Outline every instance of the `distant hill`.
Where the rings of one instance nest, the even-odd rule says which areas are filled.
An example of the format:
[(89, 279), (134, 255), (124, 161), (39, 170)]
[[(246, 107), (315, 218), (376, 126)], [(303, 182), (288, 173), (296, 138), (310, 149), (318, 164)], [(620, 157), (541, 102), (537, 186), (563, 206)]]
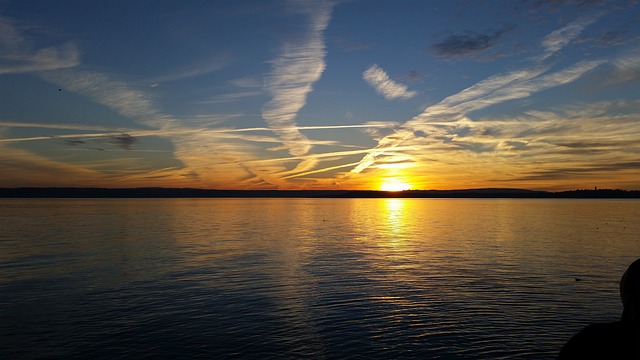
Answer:
[(0, 188), (0, 198), (218, 198), (229, 197), (245, 198), (250, 197), (289, 198), (640, 198), (640, 191), (634, 190), (601, 189), (595, 190), (575, 190), (559, 192), (553, 192), (506, 188), (491, 188), (448, 190), (413, 190), (394, 192), (359, 190), (218, 190), (187, 188), (63, 188), (59, 187), (51, 188)]

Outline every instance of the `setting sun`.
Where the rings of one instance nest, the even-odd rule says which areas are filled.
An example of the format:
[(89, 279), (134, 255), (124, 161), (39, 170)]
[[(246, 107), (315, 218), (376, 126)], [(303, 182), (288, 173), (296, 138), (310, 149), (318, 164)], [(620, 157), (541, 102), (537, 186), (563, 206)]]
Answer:
[(396, 179), (388, 179), (384, 181), (383, 181), (380, 187), (381, 191), (403, 191), (408, 190), (412, 187), (410, 185), (400, 180)]

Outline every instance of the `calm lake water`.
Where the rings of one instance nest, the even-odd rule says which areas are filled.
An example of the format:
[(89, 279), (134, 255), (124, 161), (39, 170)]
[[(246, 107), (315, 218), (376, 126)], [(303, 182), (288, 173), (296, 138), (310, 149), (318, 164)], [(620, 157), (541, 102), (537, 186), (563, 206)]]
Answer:
[(134, 358), (209, 359), (241, 358), (272, 359), (552, 359), (567, 339), (588, 323), (618, 320), (621, 312), (617, 283), (627, 266), (640, 255), (640, 200), (449, 199), (0, 199), (0, 359), (73, 358), (112, 359)]

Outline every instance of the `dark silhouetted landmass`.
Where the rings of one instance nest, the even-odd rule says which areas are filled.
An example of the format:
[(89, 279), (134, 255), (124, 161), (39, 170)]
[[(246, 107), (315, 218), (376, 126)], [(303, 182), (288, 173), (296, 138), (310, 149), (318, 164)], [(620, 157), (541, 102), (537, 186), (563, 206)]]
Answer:
[(601, 189), (593, 190), (576, 190), (557, 192), (537, 191), (521, 189), (501, 188), (468, 189), (454, 190), (413, 190), (394, 192), (358, 190), (220, 190), (185, 188), (62, 188), (58, 187), (46, 188), (0, 188), (0, 198), (249, 198), (344, 198), (640, 198), (640, 191), (634, 190)]

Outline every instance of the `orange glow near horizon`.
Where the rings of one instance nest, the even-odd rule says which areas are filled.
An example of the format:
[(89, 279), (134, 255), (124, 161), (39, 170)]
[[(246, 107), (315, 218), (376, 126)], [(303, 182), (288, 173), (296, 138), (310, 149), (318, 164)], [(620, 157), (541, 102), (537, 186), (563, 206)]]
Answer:
[(388, 178), (390, 179), (385, 179), (381, 182), (380, 186), (380, 190), (385, 191), (393, 191), (391, 192), (403, 191), (411, 189), (411, 185), (398, 178)]

